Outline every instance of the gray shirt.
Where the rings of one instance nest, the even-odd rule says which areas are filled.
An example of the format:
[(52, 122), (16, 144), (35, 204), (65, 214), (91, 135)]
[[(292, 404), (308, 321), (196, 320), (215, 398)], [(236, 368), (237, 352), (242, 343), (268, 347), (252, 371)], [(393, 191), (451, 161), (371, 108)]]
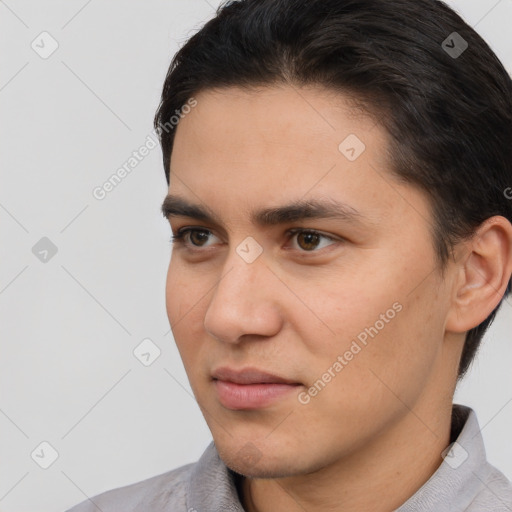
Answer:
[[(455, 441), (445, 454), (443, 462), (429, 480), (394, 512), (512, 512), (512, 484), (501, 472), (487, 462), (483, 441), (475, 412), (467, 406), (453, 405), (451, 441)], [(237, 493), (236, 480), (239, 476), (228, 468), (219, 457), (213, 441), (198, 461), (136, 483), (105, 492), (74, 507), (66, 512), (244, 512)]]

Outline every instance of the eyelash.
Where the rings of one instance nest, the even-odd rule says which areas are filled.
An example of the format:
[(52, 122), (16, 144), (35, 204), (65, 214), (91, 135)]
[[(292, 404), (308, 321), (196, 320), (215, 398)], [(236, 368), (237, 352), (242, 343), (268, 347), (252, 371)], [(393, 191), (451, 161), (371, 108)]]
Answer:
[[(172, 235), (170, 239), (170, 243), (174, 244), (178, 244), (189, 245), (185, 238), (188, 233), (195, 232), (202, 232), (212, 234), (210, 230), (203, 228), (184, 228), (179, 230), (176, 235)], [(289, 235), (288, 239), (293, 238), (293, 235), (304, 233), (317, 235), (332, 242), (341, 241), (339, 240), (312, 229), (300, 228), (295, 228), (288, 230), (287, 234)], [(305, 254), (319, 252), (322, 250), (318, 250), (312, 249), (311, 251), (301, 250), (301, 252)], [(193, 251), (202, 251), (201, 247), (197, 246), (191, 245)]]

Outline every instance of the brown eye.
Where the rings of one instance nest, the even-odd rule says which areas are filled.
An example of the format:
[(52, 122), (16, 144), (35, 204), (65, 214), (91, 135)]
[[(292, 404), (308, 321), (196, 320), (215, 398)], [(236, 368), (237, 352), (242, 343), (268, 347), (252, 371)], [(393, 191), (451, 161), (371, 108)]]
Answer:
[(318, 245), (320, 237), (317, 233), (309, 232), (303, 232), (298, 234), (297, 239), (300, 247), (308, 251), (314, 249)]
[[(288, 232), (297, 240), (296, 244), (301, 252), (320, 252), (315, 249), (322, 249), (326, 246), (337, 242), (334, 238), (313, 230), (295, 229)], [(326, 244), (324, 241), (332, 242)]]
[(174, 244), (182, 244), (186, 246), (199, 247), (205, 246), (203, 242), (208, 242), (209, 238), (212, 234), (209, 230), (204, 229), (190, 228), (185, 228), (180, 230), (179, 230), (177, 234), (171, 237), (171, 242)]
[(189, 238), (193, 245), (202, 246), (202, 242), (206, 242), (210, 233), (205, 231), (195, 230), (191, 230), (189, 233)]

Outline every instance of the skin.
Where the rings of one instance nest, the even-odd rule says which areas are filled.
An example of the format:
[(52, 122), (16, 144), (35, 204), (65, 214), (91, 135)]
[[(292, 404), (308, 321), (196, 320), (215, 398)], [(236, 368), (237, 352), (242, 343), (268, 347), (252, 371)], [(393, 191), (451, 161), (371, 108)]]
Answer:
[[(208, 209), (220, 219), (219, 225), (179, 215), (168, 217), (174, 234), (182, 227), (194, 227), (204, 234), (174, 245), (167, 278), (166, 298), (169, 321), (194, 393), (225, 464), (242, 475), (239, 490), (246, 511), (390, 511), (401, 505), (425, 483), (442, 461), (441, 453), (449, 444), (450, 417), (458, 364), (466, 331), (481, 322), (499, 302), (512, 271), (512, 225), (502, 217), (494, 217), (482, 226), (473, 239), (460, 243), (442, 275), (433, 248), (431, 210), (424, 192), (393, 177), (386, 158), (387, 132), (372, 119), (351, 108), (349, 97), (317, 87), (299, 88), (286, 85), (249, 90), (230, 88), (203, 91), (196, 96), (197, 106), (179, 122), (172, 155), (169, 192)], [(231, 410), (220, 404), (210, 373), (220, 366), (255, 367), (302, 384), (277, 402), (257, 410)], [(359, 212), (358, 221), (341, 219), (307, 219), (274, 226), (261, 226), (250, 223), (251, 211), (286, 204), (295, 199), (334, 198)], [(299, 403), (298, 394), (313, 385), (351, 345), (357, 335), (373, 324), (396, 302), (403, 307), (308, 404)], [(350, 134), (355, 134), (367, 147), (355, 161), (349, 161), (337, 147)], [(250, 235), (264, 251), (249, 264), (235, 250)], [(312, 243), (287, 233), (290, 228), (313, 229), (333, 238), (314, 239)]]

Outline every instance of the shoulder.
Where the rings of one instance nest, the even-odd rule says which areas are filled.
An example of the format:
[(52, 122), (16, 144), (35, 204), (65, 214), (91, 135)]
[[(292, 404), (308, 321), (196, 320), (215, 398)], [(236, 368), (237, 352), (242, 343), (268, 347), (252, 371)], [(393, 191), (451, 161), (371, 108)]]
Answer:
[(469, 499), (467, 506), (464, 510), (468, 512), (480, 512), (484, 511), (503, 512), (510, 512), (512, 508), (512, 482), (498, 469), (487, 460), (481, 430), (477, 420), (475, 411), (467, 407), (455, 405), (453, 410), (462, 416), (466, 415), (466, 421), (457, 441), (465, 448), (465, 457), (460, 462), (461, 466), (454, 473), (460, 472), (466, 475), (464, 492)]
[(481, 478), (481, 488), (479, 492), (466, 510), (469, 512), (480, 512), (484, 511), (503, 512), (510, 512), (512, 509), (512, 482), (500, 471), (489, 463), (487, 463), (486, 479)]
[(489, 463), (487, 459), (483, 439), (475, 411), (468, 407), (454, 404), (452, 418), (452, 429), (451, 444), (443, 454), (443, 461), (436, 471), (424, 485), (395, 512), (425, 512), (429, 511), (446, 512), (512, 512), (512, 484), (503, 473)]
[(65, 512), (96, 512), (100, 510), (104, 512), (132, 512), (144, 510), (150, 510), (156, 512), (167, 510), (186, 510), (186, 488), (192, 471), (196, 463), (190, 463), (162, 474), (125, 486), (107, 491), (80, 503)]

